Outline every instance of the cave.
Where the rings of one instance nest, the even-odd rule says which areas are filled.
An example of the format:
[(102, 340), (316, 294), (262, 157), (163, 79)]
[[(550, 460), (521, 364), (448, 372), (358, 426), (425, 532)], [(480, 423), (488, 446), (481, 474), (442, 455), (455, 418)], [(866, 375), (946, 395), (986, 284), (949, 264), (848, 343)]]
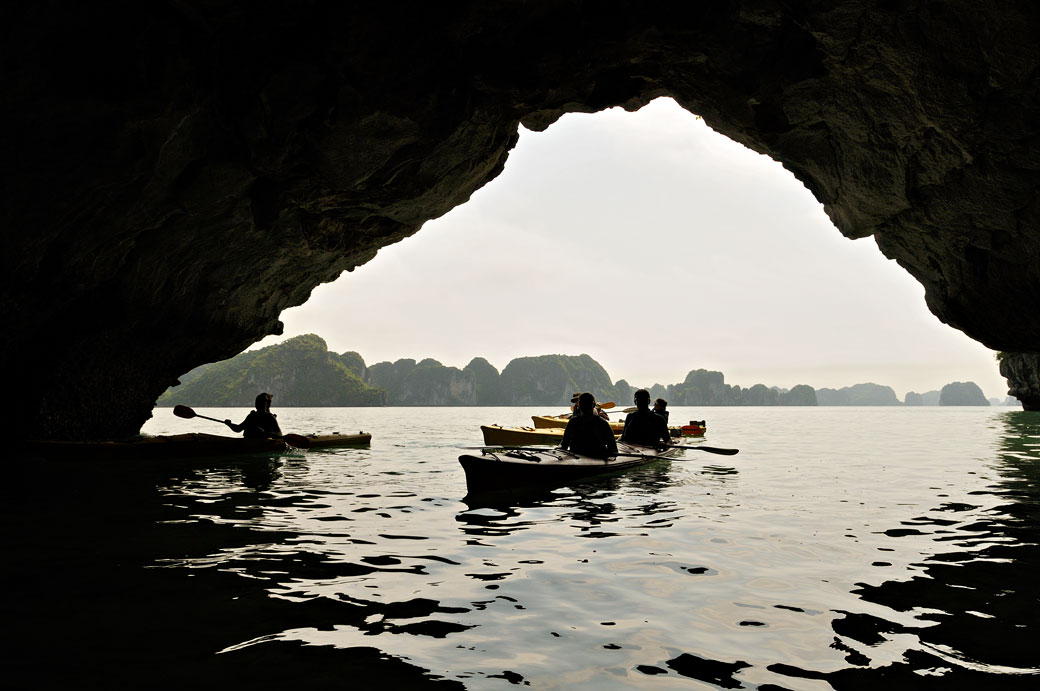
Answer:
[(924, 285), (927, 306), (938, 319), (1005, 355), (1001, 366), (1025, 408), (1040, 408), (1040, 72), (1040, 5), (991, 1), (914, 1), (685, 3), (655, 2), (260, 3), (177, 1), (162, 3), (26, 3), (5, 9), (2, 207), (6, 270), (2, 297), (6, 328), (0, 354), (11, 385), (3, 405), (18, 438), (119, 439), (135, 436), (162, 392), (193, 366), (230, 357), (266, 335), (280, 333), (279, 313), (306, 300), (314, 287), (370, 260), (379, 248), (403, 239), (461, 203), (500, 172), (520, 126), (541, 131), (567, 112), (594, 112), (617, 105), (631, 111), (666, 95), (728, 137), (783, 164), (811, 191), (842, 234), (853, 239), (873, 235), (880, 249)]

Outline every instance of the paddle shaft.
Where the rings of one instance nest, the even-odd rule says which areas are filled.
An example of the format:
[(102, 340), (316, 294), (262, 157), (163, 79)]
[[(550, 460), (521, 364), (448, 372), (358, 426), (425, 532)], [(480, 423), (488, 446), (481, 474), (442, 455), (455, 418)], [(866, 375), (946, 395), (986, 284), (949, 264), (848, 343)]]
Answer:
[(225, 420), (223, 420), (195, 413), (195, 417), (197, 417), (225, 424)]
[[(558, 450), (575, 455), (577, 455), (572, 452), (555, 447), (549, 448), (537, 448), (533, 446), (485, 446), (457, 447), (466, 450), (501, 451), (527, 451), (533, 453)], [(707, 451), (711, 453), (719, 453), (725, 455), (733, 455), (737, 453), (738, 449), (726, 449), (711, 447), (674, 446), (668, 448), (693, 449)], [(664, 456), (656, 456), (647, 454), (627, 453), (618, 453), (611, 456), (647, 458), (658, 458), (681, 461), (687, 459)]]

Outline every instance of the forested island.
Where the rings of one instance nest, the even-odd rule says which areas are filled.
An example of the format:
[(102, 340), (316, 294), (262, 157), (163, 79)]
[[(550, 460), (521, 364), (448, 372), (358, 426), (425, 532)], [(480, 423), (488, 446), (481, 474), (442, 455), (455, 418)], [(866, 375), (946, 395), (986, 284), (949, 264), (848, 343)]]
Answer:
[[(203, 365), (182, 376), (180, 385), (168, 389), (157, 401), (158, 407), (175, 405), (251, 407), (258, 391), (273, 392), (276, 406), (515, 406), (568, 404), (573, 392), (590, 391), (600, 400), (629, 404), (636, 387), (623, 379), (613, 382), (604, 368), (589, 355), (544, 355), (514, 359), (500, 372), (484, 358), (476, 357), (462, 370), (431, 359), (381, 362), (368, 366), (358, 352), (333, 353), (321, 337), (309, 333), (217, 363)], [(722, 372), (698, 369), (690, 371), (682, 383), (647, 386), (653, 397), (664, 397), (672, 406), (814, 406), (991, 405), (977, 385), (971, 382), (956, 382), (924, 394), (911, 392), (900, 402), (892, 388), (867, 382), (839, 389), (815, 388), (805, 384), (786, 389), (757, 384), (747, 388), (726, 384)]]

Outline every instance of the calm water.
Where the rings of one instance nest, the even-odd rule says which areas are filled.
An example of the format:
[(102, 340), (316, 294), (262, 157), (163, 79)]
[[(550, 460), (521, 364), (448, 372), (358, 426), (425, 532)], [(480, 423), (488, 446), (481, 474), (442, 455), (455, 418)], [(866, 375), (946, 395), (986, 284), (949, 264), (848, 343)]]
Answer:
[[(8, 530), (8, 629), (19, 641), (8, 653), (8, 677), (30, 687), (73, 678), (78, 686), (235, 685), (339, 688), (362, 682), (411, 687), (582, 689), (627, 688), (1037, 688), (1040, 683), (1040, 588), (1040, 415), (1002, 408), (673, 408), (672, 422), (707, 418), (707, 444), (741, 448), (733, 458), (687, 450), (684, 461), (662, 461), (614, 476), (514, 497), (507, 502), (467, 501), (457, 446), (480, 444), (479, 423), (526, 424), (544, 408), (277, 409), (285, 432), (372, 432), (371, 449), (320, 451), (222, 461), (80, 464), (12, 461), (3, 503)], [(223, 431), (215, 422), (181, 420), (162, 408), (145, 432)], [(246, 410), (196, 409), (203, 414), (240, 420)]]

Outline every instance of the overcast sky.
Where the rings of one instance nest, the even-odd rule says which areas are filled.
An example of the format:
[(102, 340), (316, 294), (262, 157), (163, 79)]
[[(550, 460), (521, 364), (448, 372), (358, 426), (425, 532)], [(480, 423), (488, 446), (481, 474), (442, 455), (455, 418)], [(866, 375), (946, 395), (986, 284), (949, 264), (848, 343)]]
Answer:
[(721, 370), (728, 384), (838, 388), (868, 381), (891, 386), (901, 399), (907, 391), (925, 392), (955, 381), (975, 381), (988, 397), (1005, 397), (1007, 387), (990, 350), (937, 320), (925, 307), (922, 286), (878, 250), (872, 238), (852, 241), (839, 234), (809, 191), (778, 163), (716, 133), (669, 99), (659, 99), (636, 113), (615, 109), (592, 115), (568, 114), (542, 134), (523, 130), (502, 174), (451, 213), (427, 223), (415, 236), (381, 250), (373, 261), (315, 290), (307, 304), (284, 312), (285, 335), (262, 340), (256, 348), (304, 333), (318, 333), (335, 352), (358, 351), (369, 365), (386, 360), (429, 357), (460, 368), (479, 355), (501, 370), (514, 357), (554, 353), (591, 355), (616, 379), (640, 386), (681, 382), (691, 368)]

